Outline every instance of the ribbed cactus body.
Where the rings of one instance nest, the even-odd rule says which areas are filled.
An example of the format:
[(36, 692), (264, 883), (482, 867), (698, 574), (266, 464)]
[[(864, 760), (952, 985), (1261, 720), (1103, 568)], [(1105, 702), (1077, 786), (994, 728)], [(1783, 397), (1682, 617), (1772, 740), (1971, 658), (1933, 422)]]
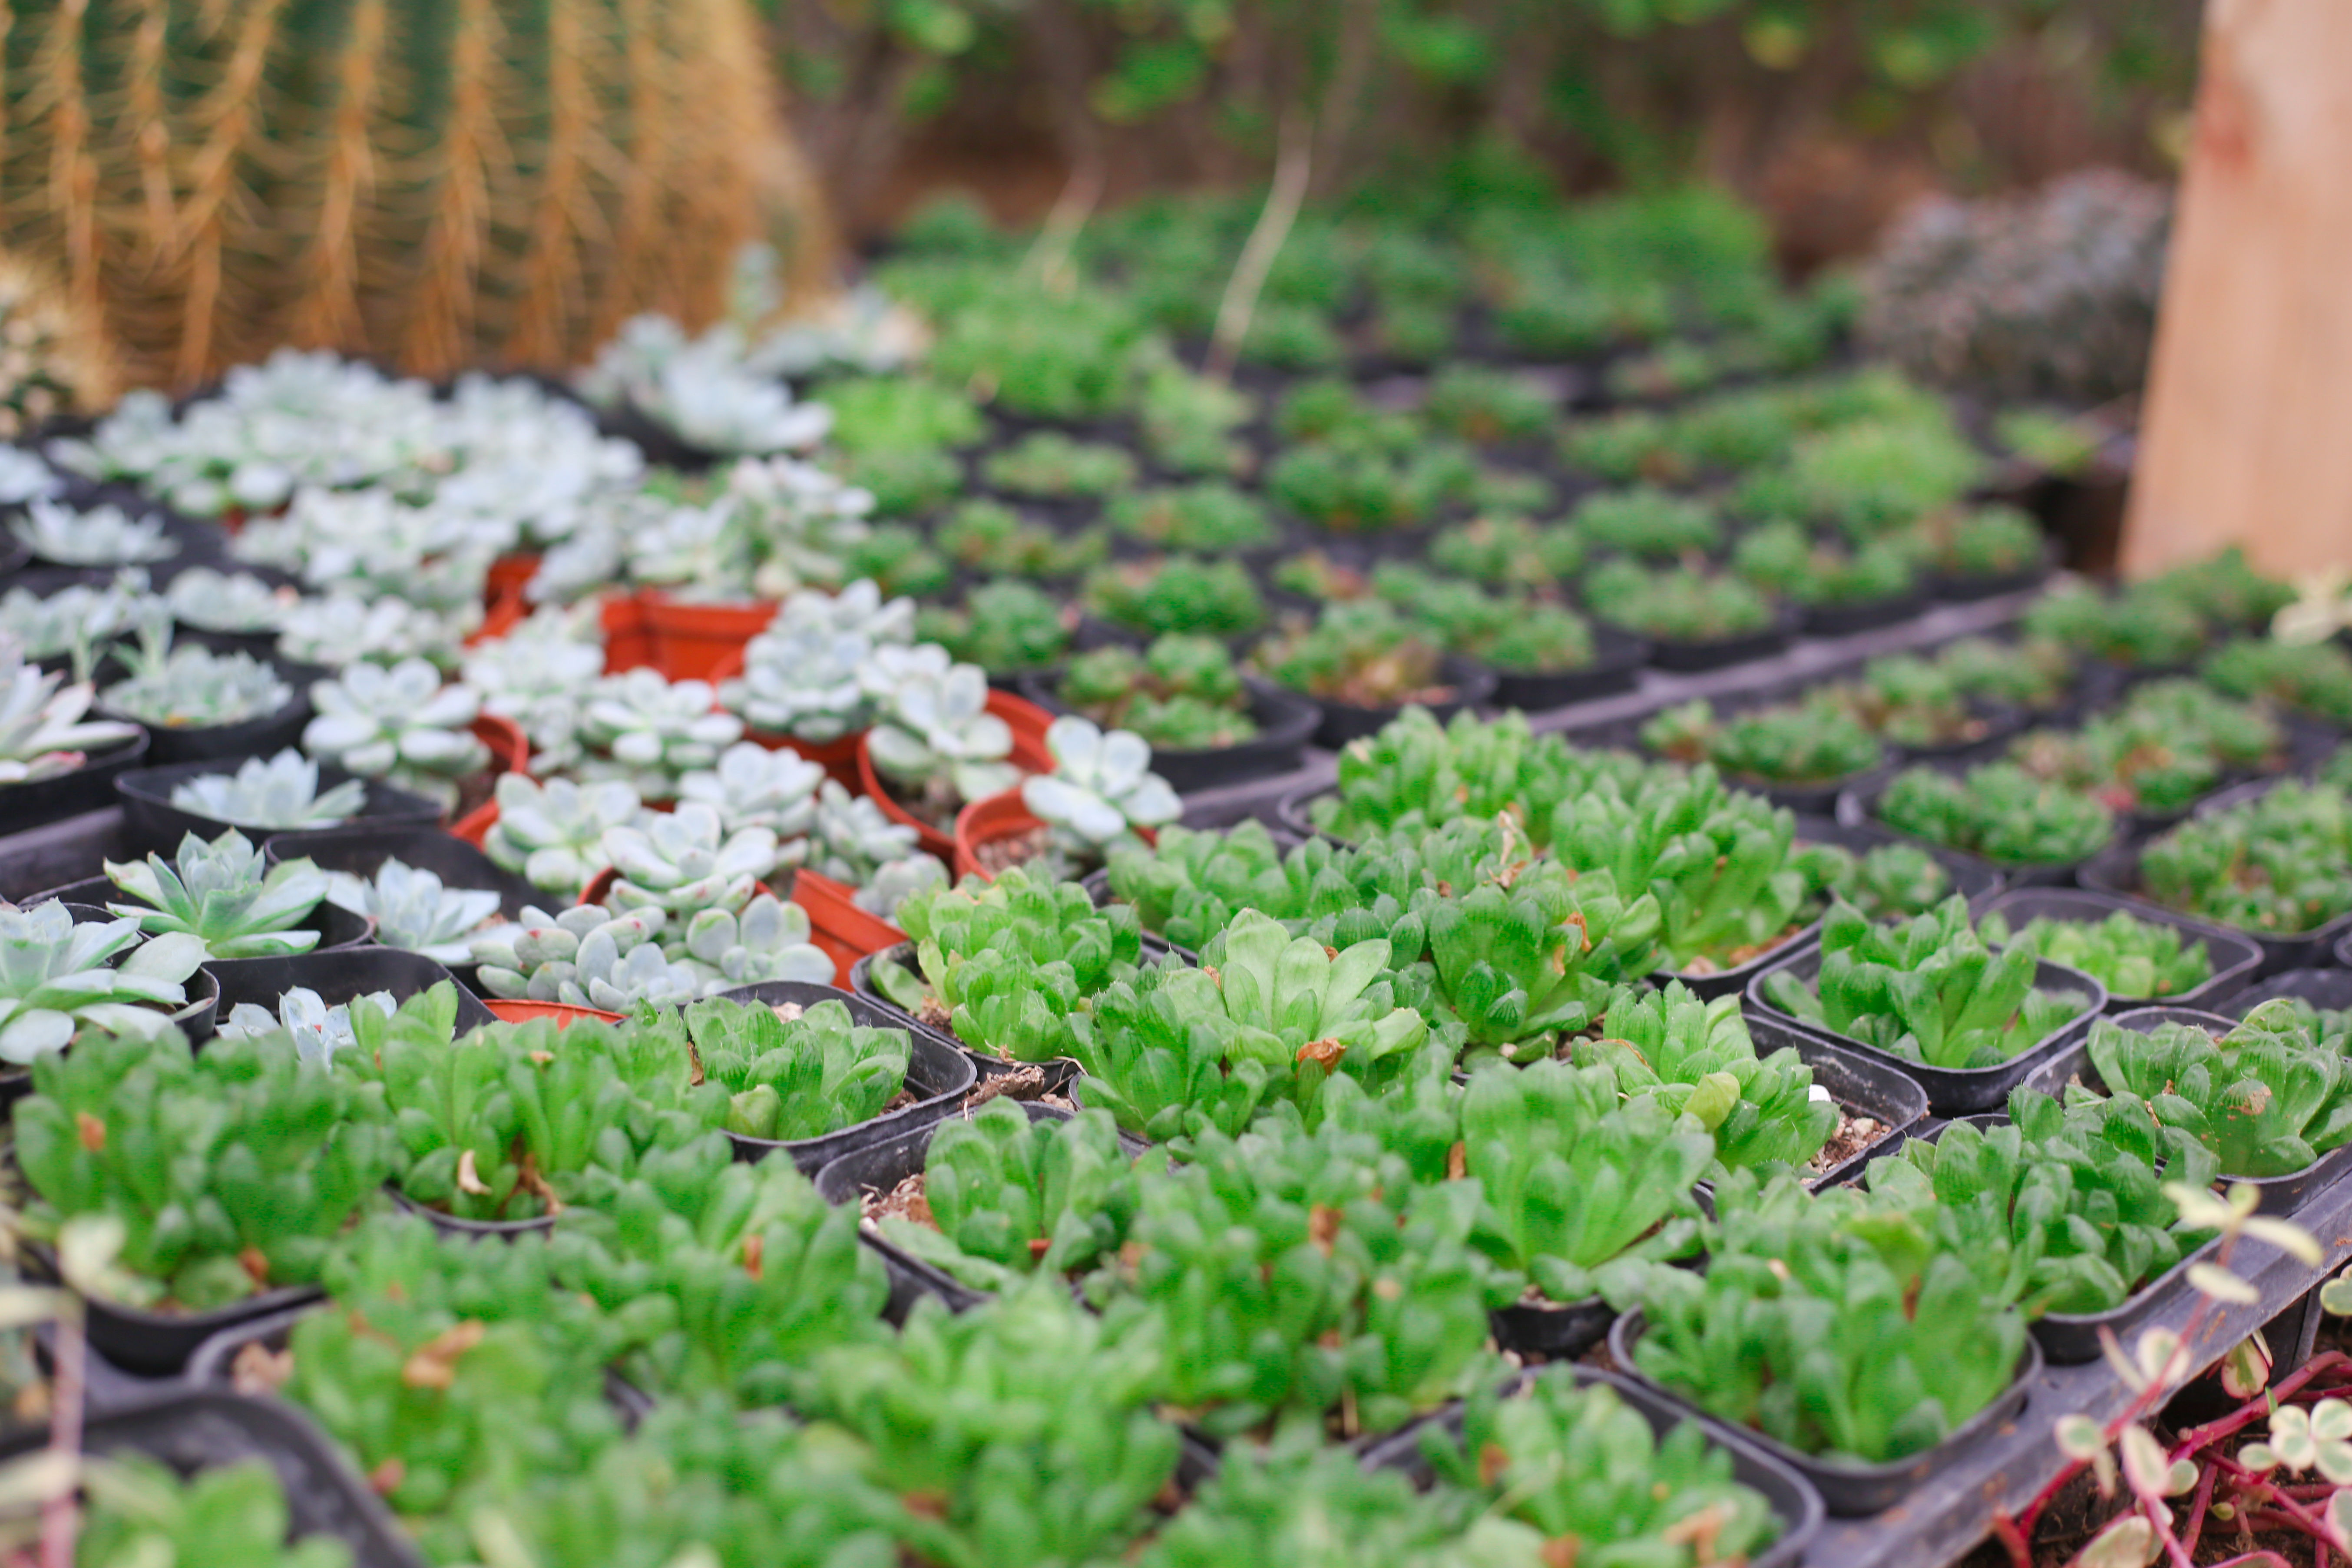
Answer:
[(0, 0), (0, 246), (48, 264), (76, 304), (103, 324), (134, 381), (186, 386), (284, 343), (340, 348), (432, 375), (476, 363), (563, 366), (582, 360), (628, 315), (651, 309), (700, 324), (722, 310), (733, 253), (759, 226), (758, 186), (776, 135), (761, 50), (741, 0)]

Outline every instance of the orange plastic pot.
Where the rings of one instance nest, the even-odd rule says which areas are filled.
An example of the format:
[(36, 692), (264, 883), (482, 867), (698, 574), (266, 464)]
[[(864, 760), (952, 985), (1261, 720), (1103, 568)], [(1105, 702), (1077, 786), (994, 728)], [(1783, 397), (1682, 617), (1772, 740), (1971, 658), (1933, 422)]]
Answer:
[(529, 616), (529, 605), (519, 597), (493, 601), (487, 609), (482, 624), (464, 639), (463, 647), (471, 647), (507, 637)]
[(606, 671), (614, 673), (654, 664), (654, 643), (641, 595), (615, 594), (604, 598), (601, 608), (601, 624), (604, 635)]
[[(478, 717), (471, 727), (473, 733), (491, 751), (494, 767), (500, 773), (528, 773), (529, 742), (517, 723), (508, 718), (484, 714)], [(450, 825), (451, 833), (479, 847), (490, 828), (497, 823), (499, 812), (495, 797)]]
[[(1040, 826), (1040, 819), (1027, 809), (1018, 788), (963, 806), (955, 824), (953, 869), (958, 879), (970, 876), (991, 881), (993, 875), (982, 866), (978, 851), (983, 844), (1025, 834)], [(1156, 844), (1156, 832), (1148, 826), (1135, 829), (1146, 844)]]
[(494, 607), (507, 601), (521, 602), (525, 589), (541, 564), (541, 557), (538, 552), (520, 552), (500, 555), (490, 563), (485, 584), (485, 603)]
[(584, 889), (576, 902), (582, 905), (603, 904), (617, 877), (617, 868), (609, 866), (595, 876)]
[[(866, 735), (860, 735), (856, 748), (859, 786), (889, 819), (916, 828), (920, 847), (953, 866), (956, 860), (956, 839), (917, 817), (898, 802), (873, 764)], [(988, 700), (988, 710), (998, 713), (1013, 731), (1012, 762), (1025, 773), (1051, 772), (1053, 764), (1040, 729), (1032, 735), (997, 707), (1001, 697), (1043, 717), (1043, 711), (1019, 699), (992, 691)]]
[(520, 1024), (543, 1018), (552, 1019), (559, 1029), (584, 1020), (615, 1023), (623, 1021), (624, 1016), (617, 1013), (580, 1005), (524, 1000), (488, 999), (483, 1003), (493, 1016), (504, 1022)]
[(837, 986), (850, 990), (850, 971), (858, 959), (907, 942), (907, 934), (895, 925), (856, 905), (853, 889), (839, 881), (803, 868), (794, 874), (792, 900), (808, 913), (812, 930), (811, 942), (835, 962)]
[(1044, 759), (1034, 765), (1025, 763), (1033, 772), (1052, 771), (1051, 756), (1045, 746), (1045, 734), (1055, 716), (1040, 706), (1013, 693), (992, 689), (986, 700), (986, 710), (1003, 720), (1013, 731), (1016, 740), (1016, 757), (1020, 751), (1019, 742), (1025, 739), (1034, 743), (1034, 754)]
[(739, 660), (745, 645), (772, 622), (779, 606), (769, 601), (747, 605), (716, 605), (682, 603), (656, 592), (647, 592), (641, 597), (652, 647), (652, 662), (669, 680), (713, 679), (732, 656)]

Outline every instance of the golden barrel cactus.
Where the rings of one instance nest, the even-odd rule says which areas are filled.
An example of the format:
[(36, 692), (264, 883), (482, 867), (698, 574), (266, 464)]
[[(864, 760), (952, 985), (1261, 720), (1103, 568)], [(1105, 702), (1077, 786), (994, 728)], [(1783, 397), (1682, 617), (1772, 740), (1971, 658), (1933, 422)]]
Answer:
[(112, 353), (91, 312), (79, 309), (43, 268), (21, 258), (0, 251), (0, 440), (14, 440), (58, 416), (100, 412), (111, 404), (119, 389)]
[(341, 349), (432, 376), (476, 364), (561, 367), (582, 361), (630, 314), (658, 310), (698, 326), (722, 311), (734, 252), (761, 229), (760, 195), (779, 130), (755, 25), (740, 0), (0, 0), (0, 246), (52, 268), (69, 300), (110, 338), (131, 381), (187, 387), (283, 344)]

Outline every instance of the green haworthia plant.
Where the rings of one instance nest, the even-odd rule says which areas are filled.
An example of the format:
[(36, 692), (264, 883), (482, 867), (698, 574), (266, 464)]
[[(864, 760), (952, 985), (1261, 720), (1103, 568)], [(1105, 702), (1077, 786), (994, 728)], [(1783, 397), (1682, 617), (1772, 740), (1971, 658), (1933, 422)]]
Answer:
[(86, 1462), (79, 1474), (89, 1498), (77, 1543), (77, 1561), (90, 1563), (231, 1562), (257, 1568), (349, 1568), (352, 1559), (351, 1545), (333, 1534), (317, 1532), (291, 1541), (291, 1515), (282, 1481), (267, 1459), (251, 1458), (209, 1468), (185, 1477), (161, 1460), (131, 1450), (101, 1461)]
[(1725, 1169), (1806, 1170), (1839, 1127), (1839, 1110), (1792, 1047), (1759, 1058), (1735, 992), (1704, 1003), (1675, 981), (1656, 993), (1621, 987), (1609, 998), (1600, 1037), (1574, 1042), (1573, 1058), (1580, 1065), (1601, 1064), (1611, 1068), (1622, 1094), (1651, 1096), (1668, 1110), (1691, 1117), (1715, 1139), (1717, 1162)]
[(814, 1138), (874, 1119), (905, 1086), (911, 1047), (905, 1029), (856, 1026), (844, 1002), (829, 999), (806, 1008), (709, 999), (685, 1009), (683, 1020), (706, 1082), (716, 1082), (730, 1093), (726, 1131), (751, 1139), (782, 1142)]
[(2287, 780), (2250, 801), (2191, 818), (2148, 843), (2140, 854), (2139, 874), (2144, 892), (2160, 905), (2243, 930), (2284, 935), (2315, 929), (2352, 910), (2352, 800), (2339, 788)]
[(2191, 1024), (2168, 1022), (2143, 1035), (2104, 1018), (2095, 1023), (2088, 1044), (2090, 1061), (2117, 1101), (2162, 1129), (2179, 1131), (2212, 1152), (2225, 1176), (2263, 1178), (2294, 1173), (2352, 1137), (2352, 1061), (2303, 1022), (2285, 998), (2258, 1005), (2235, 1028), (2218, 1037)]
[(1031, 1118), (1020, 1104), (999, 1096), (966, 1118), (943, 1121), (926, 1152), (923, 1194), (929, 1223), (887, 1215), (877, 1225), (882, 1237), (976, 1289), (1003, 1290), (1033, 1273), (1076, 1274), (1118, 1250), (1132, 1223), (1138, 1201), (1137, 1178), (1110, 1115), (1097, 1109), (1068, 1118)]
[[(2151, 998), (2177, 995), (2194, 989), (2210, 978), (2214, 970), (2204, 941), (2191, 941), (2179, 927), (2144, 920), (2118, 909), (2099, 921), (2064, 920), (2042, 915), (2027, 921), (2014, 933), (2047, 959), (2092, 975), (2116, 997)], [(1979, 920), (1979, 930), (1987, 942), (1998, 945), (2011, 940), (2008, 921), (1995, 911)]]
[(1647, 770), (1640, 761), (1627, 754), (1576, 750), (1556, 735), (1532, 733), (1524, 716), (1514, 711), (1489, 721), (1465, 711), (1443, 725), (1423, 709), (1410, 708), (1371, 737), (1353, 742), (1340, 752), (1336, 793), (1311, 803), (1310, 815), (1318, 830), (1353, 839), (1379, 831), (1425, 829), (1461, 816), (1488, 819), (1508, 812), (1538, 848), (1548, 844), (1557, 807), (1608, 779), (1631, 786)]
[(1773, 1005), (1792, 1016), (1910, 1060), (1943, 1068), (1974, 1069), (1993, 1067), (2034, 1046), (2081, 1014), (2091, 1003), (2084, 992), (2042, 990), (2036, 984), (2038, 955), (2031, 942), (2020, 940), (1995, 952), (1970, 923), (1965, 900), (1956, 896), (1927, 915), (1889, 926), (1874, 924), (1841, 900), (1824, 920), (1818, 979), (1811, 985), (1786, 971), (1769, 976), (1765, 993)]
[(1286, 1099), (1311, 1110), (1326, 1080), (1341, 1072), (1376, 1088), (1410, 1070), (1431, 1032), (1419, 1012), (1394, 1005), (1392, 986), (1382, 977), (1391, 958), (1390, 943), (1374, 939), (1337, 952), (1311, 937), (1294, 938), (1280, 923), (1256, 911), (1245, 911), (1203, 951), (1198, 970), (1170, 962), (1108, 987), (1076, 1032), (1084, 1101), (1108, 1109), (1122, 1127), (1159, 1142), (1208, 1127), (1236, 1135), (1263, 1107)]
[(1950, 871), (1923, 847), (1899, 843), (1879, 845), (1837, 867), (1829, 879), (1832, 889), (1873, 920), (1915, 916), (1933, 909), (1951, 895), (1955, 888)]
[(1881, 822), (1901, 832), (2004, 865), (2053, 865), (2080, 860), (2095, 853), (2113, 837), (2116, 826), (2112, 809), (2093, 795), (2058, 782), (2041, 779), (2012, 762), (1985, 763), (1959, 775), (1924, 766), (1906, 769), (1891, 780), (1874, 809)]
[(985, 884), (969, 878), (961, 887), (911, 896), (898, 907), (898, 921), (915, 942), (919, 975), (895, 962), (877, 958), (872, 968), (875, 984), (887, 997), (916, 1017), (946, 1024), (964, 1045), (1010, 1060), (1044, 1061), (1076, 1054), (1076, 1021), (1106, 989), (1132, 975), (1140, 957), (1139, 931), (1132, 910), (1117, 907), (1097, 910), (1076, 885), (1034, 880), (1016, 866)]

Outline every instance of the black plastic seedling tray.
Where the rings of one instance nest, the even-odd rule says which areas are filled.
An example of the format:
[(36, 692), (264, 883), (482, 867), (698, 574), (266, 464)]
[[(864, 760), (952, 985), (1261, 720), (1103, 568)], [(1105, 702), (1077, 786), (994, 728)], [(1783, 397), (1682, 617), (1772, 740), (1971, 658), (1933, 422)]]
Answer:
[(1752, 1017), (1762, 1017), (1890, 1063), (1916, 1080), (1927, 1094), (1930, 1110), (1938, 1116), (1966, 1115), (2000, 1108), (2011, 1089), (2036, 1076), (2044, 1065), (2077, 1040), (2104, 1008), (2105, 989), (2090, 975), (2045, 961), (2039, 961), (2034, 986), (2041, 990), (2081, 992), (2088, 1001), (2066, 1024), (2005, 1062), (1984, 1068), (1947, 1068), (1906, 1060), (1788, 1014), (1766, 998), (1766, 987), (1772, 977), (1782, 973), (1809, 984), (1818, 977), (1822, 955), (1816, 945), (1795, 953), (1752, 977), (1747, 989), (1747, 1010)]
[[(2281, 1216), (2295, 1215), (2319, 1193), (2352, 1170), (2352, 1142), (2322, 1153), (2313, 1164), (2285, 1175), (2260, 1178), (2222, 1175), (2226, 1184), (2246, 1184), (2258, 1192), (2260, 1212)], [(2087, 1030), (2068, 1042), (2065, 1047), (2037, 1067), (2028, 1085), (2055, 1097), (2062, 1095), (2071, 1080), (2103, 1092), (2105, 1088), (2090, 1062)], [(2145, 1034), (2166, 1023), (2184, 1023), (2220, 1036), (2236, 1026), (2237, 1019), (2220, 1013), (2177, 1006), (2145, 1007), (2115, 1016), (2116, 1026)]]
[[(1760, 1433), (1743, 1433), (1747, 1440), (1803, 1478), (1818, 1491), (1829, 1514), (1847, 1518), (1875, 1514), (1893, 1508), (1916, 1489), (1962, 1462), (2023, 1411), (2044, 1365), (2040, 1347), (2029, 1334), (2016, 1373), (2005, 1392), (1963, 1422), (1933, 1448), (1904, 1459), (1874, 1466), (1839, 1462), (1801, 1454)], [(1665, 1401), (1671, 1408), (1700, 1422), (1711, 1438), (1739, 1432), (1730, 1423), (1711, 1415), (1640, 1373), (1633, 1351), (1646, 1325), (1639, 1310), (1619, 1318), (1608, 1339), (1612, 1360), (1627, 1375)]]
[[(185, 1475), (256, 1459), (268, 1463), (283, 1483), (293, 1539), (331, 1535), (349, 1545), (354, 1568), (422, 1568), (423, 1559), (381, 1501), (351, 1469), (322, 1433), (289, 1405), (213, 1389), (176, 1389), (89, 1416), (84, 1428), (83, 1450), (93, 1455), (141, 1452)], [(49, 1438), (44, 1426), (0, 1439), (0, 1460), (22, 1459), (46, 1446)]]
[(788, 1005), (806, 1008), (832, 1000), (843, 1004), (857, 1026), (904, 1029), (908, 1035), (910, 1052), (905, 1087), (916, 1096), (914, 1102), (861, 1123), (813, 1138), (786, 1141), (766, 1140), (729, 1132), (737, 1158), (753, 1162), (782, 1152), (805, 1174), (814, 1175), (845, 1154), (948, 1115), (975, 1086), (978, 1072), (969, 1055), (955, 1044), (872, 998), (825, 984), (775, 980), (721, 992), (721, 999), (774, 1006)]
[[(1709, 1443), (1730, 1456), (1733, 1479), (1763, 1495), (1780, 1524), (1780, 1537), (1750, 1563), (1750, 1568), (1795, 1568), (1824, 1521), (1822, 1495), (1799, 1472), (1748, 1435), (1717, 1425), (1702, 1425)], [(1366, 1468), (1400, 1470), (1417, 1485), (1428, 1485), (1435, 1476), (1423, 1446), (1425, 1442), (1446, 1442), (1460, 1447), (1463, 1414), (1455, 1408), (1371, 1447), (1363, 1458)], [(1660, 1441), (1693, 1417), (1649, 1385), (1624, 1375), (1583, 1365), (1570, 1368), (1578, 1388), (1607, 1385), (1626, 1406), (1640, 1414)], [(1523, 1394), (1528, 1380), (1522, 1380), (1507, 1397)]]
[[(131, 853), (173, 853), (184, 836), (191, 831), (208, 842), (234, 825), (172, 806), (172, 790), (179, 784), (208, 773), (234, 773), (247, 756), (240, 754), (173, 764), (130, 769), (112, 781), (123, 810), (123, 837)], [(439, 806), (424, 797), (373, 780), (365, 784), (365, 799), (358, 820), (392, 825), (425, 826), (438, 822)], [(353, 777), (341, 770), (322, 764), (319, 770), (320, 794)], [(267, 837), (267, 830), (244, 828), (248, 837)]]
[(1537, 713), (1633, 689), (1642, 668), (1652, 661), (1651, 644), (1616, 627), (1595, 624), (1592, 627), (1593, 660), (1580, 668), (1549, 673), (1522, 673), (1497, 669), (1491, 701), (1496, 707)]
[[(2260, 968), (2263, 953), (2252, 938), (2137, 900), (2090, 890), (2045, 888), (2011, 889), (1990, 900), (1976, 910), (1977, 918), (1998, 912), (2016, 930), (2040, 916), (2069, 922), (2095, 923), (2116, 912), (2182, 931), (2185, 941), (2204, 942), (2213, 972), (2208, 980), (2187, 992), (2161, 999), (2161, 1005), (2200, 1009), (2243, 988)], [(2158, 1004), (2158, 998), (2119, 996), (2110, 993), (2105, 1005), (2109, 1013), (2123, 1013)]]

